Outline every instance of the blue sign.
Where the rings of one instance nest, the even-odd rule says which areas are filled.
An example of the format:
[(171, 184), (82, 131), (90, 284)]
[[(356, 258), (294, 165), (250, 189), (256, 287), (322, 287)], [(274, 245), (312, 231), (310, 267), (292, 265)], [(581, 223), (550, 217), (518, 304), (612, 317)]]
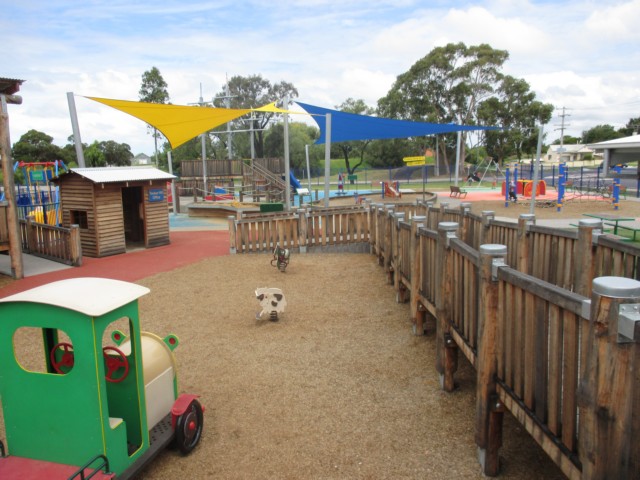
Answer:
[(157, 188), (153, 189), (149, 189), (148, 194), (148, 201), (151, 203), (156, 202), (160, 202), (165, 201), (165, 190), (161, 188)]

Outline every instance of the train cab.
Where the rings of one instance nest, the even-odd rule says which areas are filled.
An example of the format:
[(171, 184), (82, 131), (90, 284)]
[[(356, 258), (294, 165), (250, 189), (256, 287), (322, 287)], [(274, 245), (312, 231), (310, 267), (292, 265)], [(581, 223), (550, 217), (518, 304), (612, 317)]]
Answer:
[(100, 278), (75, 278), (44, 285), (0, 300), (0, 397), (6, 432), (6, 445), (0, 442), (0, 479), (9, 480), (87, 478), (131, 478), (171, 442), (185, 454), (191, 452), (200, 441), (203, 425), (203, 409), (195, 394), (178, 394), (176, 367), (173, 351), (180, 342), (175, 335), (160, 336), (141, 331), (137, 300), (150, 291), (146, 287), (122, 281)]

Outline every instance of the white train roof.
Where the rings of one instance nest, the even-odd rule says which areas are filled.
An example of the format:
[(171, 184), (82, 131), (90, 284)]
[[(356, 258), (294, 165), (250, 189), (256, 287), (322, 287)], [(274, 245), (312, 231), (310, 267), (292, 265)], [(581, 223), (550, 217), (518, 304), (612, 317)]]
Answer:
[(92, 277), (82, 277), (57, 281), (0, 299), (0, 303), (15, 302), (27, 302), (53, 305), (82, 313), (86, 315), (95, 317), (103, 315), (119, 307), (129, 303), (150, 292), (148, 288), (133, 283), (111, 279)]

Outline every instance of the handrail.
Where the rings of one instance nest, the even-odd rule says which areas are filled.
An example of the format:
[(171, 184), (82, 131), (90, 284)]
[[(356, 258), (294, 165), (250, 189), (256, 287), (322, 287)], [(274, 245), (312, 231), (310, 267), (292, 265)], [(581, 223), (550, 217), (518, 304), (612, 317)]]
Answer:
[[(102, 454), (98, 454), (84, 465), (77, 471), (67, 479), (69, 480), (73, 480), (77, 478), (81, 480), (88, 480), (92, 478), (100, 472), (104, 467), (104, 473), (107, 474), (111, 473), (110, 471), (109, 462), (108, 458)], [(85, 469), (91, 468), (92, 464), (98, 460), (102, 460), (102, 463), (93, 468), (93, 470), (87, 475), (84, 474)]]

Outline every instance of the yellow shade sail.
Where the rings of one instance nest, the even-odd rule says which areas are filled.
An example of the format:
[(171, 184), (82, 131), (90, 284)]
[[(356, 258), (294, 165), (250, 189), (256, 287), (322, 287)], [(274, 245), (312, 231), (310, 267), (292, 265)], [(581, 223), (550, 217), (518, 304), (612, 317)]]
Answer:
[[(92, 97), (85, 97), (129, 114), (143, 121), (159, 130), (167, 139), (173, 149), (185, 143), (198, 135), (237, 118), (251, 112), (251, 109), (233, 109), (149, 103)], [(260, 111), (285, 112), (270, 104), (255, 110)]]

